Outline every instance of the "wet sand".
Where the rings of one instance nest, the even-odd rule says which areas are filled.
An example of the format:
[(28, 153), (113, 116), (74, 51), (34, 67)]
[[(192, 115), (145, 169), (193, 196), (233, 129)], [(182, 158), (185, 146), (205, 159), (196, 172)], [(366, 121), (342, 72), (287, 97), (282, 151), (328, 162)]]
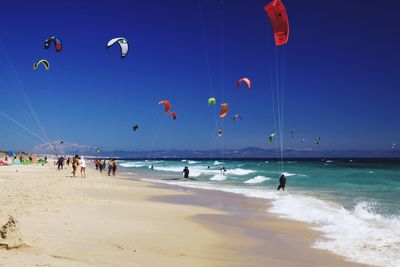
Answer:
[(341, 266), (347, 267), (368, 266), (347, 261), (343, 258), (327, 251), (312, 248), (312, 244), (321, 237), (318, 232), (311, 230), (311, 226), (303, 223), (282, 219), (267, 212), (268, 202), (264, 200), (249, 198), (231, 193), (179, 187), (155, 184), (155, 188), (173, 188), (179, 191), (190, 192), (190, 195), (184, 195), (160, 196), (152, 199), (164, 202), (201, 206), (223, 211), (229, 214), (203, 214), (194, 216), (194, 221), (226, 237), (224, 246), (247, 261), (246, 266)]

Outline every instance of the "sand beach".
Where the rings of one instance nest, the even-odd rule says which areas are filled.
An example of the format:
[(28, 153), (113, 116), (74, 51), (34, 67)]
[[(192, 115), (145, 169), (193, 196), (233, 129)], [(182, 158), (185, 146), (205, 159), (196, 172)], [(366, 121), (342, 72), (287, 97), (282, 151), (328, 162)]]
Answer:
[(0, 266), (362, 266), (347, 262), (342, 258), (321, 250), (311, 249), (310, 245), (318, 234), (309, 230), (304, 224), (280, 219), (259, 210), (265, 209), (265, 202), (244, 198), (237, 195), (146, 183), (138, 180), (138, 174), (128, 175), (120, 174), (116, 177), (110, 177), (91, 168), (87, 169), (87, 178), (71, 178), (71, 169), (57, 171), (55, 165), (2, 166), (0, 176), (0, 192), (1, 198), (0, 225), (6, 224), (12, 216), (11, 224), (2, 228), (7, 234), (0, 241)]

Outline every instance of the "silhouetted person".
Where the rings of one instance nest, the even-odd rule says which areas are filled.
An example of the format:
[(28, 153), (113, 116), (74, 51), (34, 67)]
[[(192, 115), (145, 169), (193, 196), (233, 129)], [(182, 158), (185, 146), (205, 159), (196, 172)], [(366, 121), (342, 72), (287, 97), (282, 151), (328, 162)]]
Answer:
[(279, 191), (282, 187), (283, 191), (285, 190), (286, 180), (285, 176), (282, 174), (279, 179), (279, 183), (280, 183), (277, 189)]
[(187, 166), (186, 165), (183, 171), (184, 177), (185, 178), (189, 178), (189, 170)]

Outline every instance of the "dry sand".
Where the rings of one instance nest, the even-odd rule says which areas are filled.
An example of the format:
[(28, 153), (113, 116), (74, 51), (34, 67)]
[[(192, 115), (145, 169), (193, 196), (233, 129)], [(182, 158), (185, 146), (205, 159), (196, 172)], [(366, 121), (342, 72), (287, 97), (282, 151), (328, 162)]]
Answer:
[[(54, 165), (18, 166), (0, 167), (0, 266), (197, 266), (359, 266), (346, 263), (340, 258), (328, 253), (307, 248), (315, 235), (303, 225), (290, 222), (285, 222), (269, 217), (252, 217), (218, 208), (198, 199), (217, 197), (218, 195), (199, 191), (194, 193), (170, 188), (160, 188), (147, 183), (109, 177), (92, 169), (87, 169), (87, 178), (71, 178), (70, 170), (57, 171)], [(218, 194), (222, 202), (249, 205), (256, 209), (262, 203), (241, 201), (236, 197)]]

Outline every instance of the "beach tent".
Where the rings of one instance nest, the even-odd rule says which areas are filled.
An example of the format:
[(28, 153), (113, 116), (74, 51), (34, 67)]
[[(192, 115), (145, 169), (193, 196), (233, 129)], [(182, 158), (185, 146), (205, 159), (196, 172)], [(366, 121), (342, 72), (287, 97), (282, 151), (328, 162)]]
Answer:
[(38, 162), (40, 164), (46, 164), (46, 161), (43, 159), (39, 159)]
[(13, 164), (17, 165), (21, 164), (20, 160), (18, 159), (14, 159), (13, 162)]
[(27, 159), (26, 159), (22, 161), (22, 164), (25, 165), (30, 165), (31, 163), (32, 162)]
[(0, 166), (8, 166), (9, 164), (7, 162), (1, 161), (0, 162)]

